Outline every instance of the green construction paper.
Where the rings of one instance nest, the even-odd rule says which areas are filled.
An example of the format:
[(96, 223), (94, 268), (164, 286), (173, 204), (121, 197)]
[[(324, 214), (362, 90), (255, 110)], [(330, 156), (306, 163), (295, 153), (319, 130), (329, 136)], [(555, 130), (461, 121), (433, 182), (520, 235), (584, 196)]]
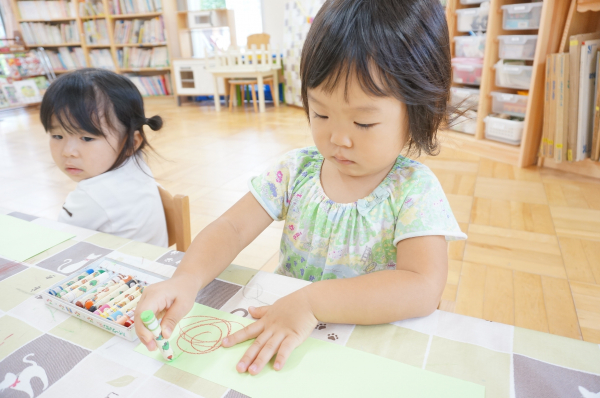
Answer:
[[(221, 348), (206, 354), (189, 354), (184, 352), (175, 360), (164, 365), (174, 367), (255, 398), (306, 397), (366, 397), (370, 396), (414, 398), (484, 398), (485, 388), (480, 385), (427, 371), (385, 358), (312, 338), (308, 339), (294, 351), (281, 371), (275, 371), (272, 367), (273, 361), (265, 367), (259, 375), (253, 376), (248, 373), (239, 374), (235, 367), (253, 341), (248, 341), (229, 348)], [(246, 325), (252, 323), (250, 319), (243, 318), (195, 303), (192, 310), (187, 316), (209, 316)], [(178, 338), (181, 328), (190, 322), (184, 318), (170, 340), (178, 355)], [(158, 360), (163, 360), (159, 352), (150, 352), (141, 344), (134, 350)], [(239, 330), (240, 326), (232, 330)]]
[(76, 235), (55, 230), (13, 217), (6, 215), (0, 215), (0, 255), (11, 260), (22, 262), (57, 245), (74, 237)]

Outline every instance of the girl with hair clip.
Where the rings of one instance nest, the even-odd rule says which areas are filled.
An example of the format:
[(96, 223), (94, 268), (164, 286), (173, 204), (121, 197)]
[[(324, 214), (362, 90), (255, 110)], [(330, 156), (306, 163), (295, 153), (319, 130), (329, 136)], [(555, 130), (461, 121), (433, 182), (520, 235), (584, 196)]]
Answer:
[(437, 147), (436, 132), (454, 118), (454, 111), (448, 105), (451, 82), (451, 61), (448, 27), (440, 0), (327, 0), (316, 16), (303, 46), (300, 69), (302, 98), (315, 146), (291, 151), (249, 183), (249, 193), (196, 237), (171, 279), (148, 287), (137, 307), (135, 326), (139, 337), (149, 349), (156, 349), (152, 334), (144, 329), (138, 314), (147, 309), (163, 315), (161, 327), (165, 338), (169, 337), (178, 321), (192, 308), (197, 292), (221, 273), (233, 259), (273, 221), (285, 221), (276, 273), (313, 282), (268, 306), (248, 309), (257, 321), (223, 340), (223, 346), (228, 347), (249, 339), (256, 339), (236, 365), (237, 371), (257, 375), (275, 355), (273, 369), (281, 370), (292, 351), (307, 338), (319, 322), (371, 325), (430, 315), (437, 307), (446, 283), (448, 268), (447, 241), (467, 238), (461, 231), (439, 182), (429, 167), (401, 155), (411, 151), (435, 155)]
[(144, 150), (150, 146), (143, 130), (144, 124), (156, 131), (162, 127), (162, 120), (159, 115), (146, 119), (142, 96), (133, 83), (125, 77), (110, 71), (98, 69), (82, 69), (63, 75), (51, 84), (43, 98), (40, 115), (41, 121), (49, 136), (51, 154), (57, 166), (70, 178), (77, 183), (76, 189), (68, 195), (59, 216), (58, 221), (146, 243), (168, 247), (168, 238), (165, 217), (157, 184), (143, 158)]

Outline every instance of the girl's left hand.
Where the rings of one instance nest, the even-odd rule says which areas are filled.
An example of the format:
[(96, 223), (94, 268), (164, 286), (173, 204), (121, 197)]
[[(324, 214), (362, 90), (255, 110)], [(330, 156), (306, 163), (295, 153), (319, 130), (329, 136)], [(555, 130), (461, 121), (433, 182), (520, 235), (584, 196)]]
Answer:
[(250, 339), (256, 338), (254, 342), (250, 347), (235, 368), (241, 373), (248, 371), (252, 375), (258, 374), (277, 352), (274, 370), (280, 370), (284, 365), (293, 350), (306, 340), (319, 322), (314, 315), (309, 302), (307, 289), (301, 289), (276, 301), (273, 305), (260, 307), (249, 307), (250, 315), (259, 320), (223, 340), (222, 345), (226, 348)]

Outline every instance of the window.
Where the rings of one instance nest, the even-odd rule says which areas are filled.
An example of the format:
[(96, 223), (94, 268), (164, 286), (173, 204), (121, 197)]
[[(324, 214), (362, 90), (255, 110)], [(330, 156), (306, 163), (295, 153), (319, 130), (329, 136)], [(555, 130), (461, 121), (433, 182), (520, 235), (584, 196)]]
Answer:
[(262, 13), (262, 4), (261, 0), (227, 0), (226, 3), (228, 9), (233, 9), (234, 13), (236, 29), (236, 40), (238, 46), (246, 46), (248, 36), (254, 34), (263, 32)]

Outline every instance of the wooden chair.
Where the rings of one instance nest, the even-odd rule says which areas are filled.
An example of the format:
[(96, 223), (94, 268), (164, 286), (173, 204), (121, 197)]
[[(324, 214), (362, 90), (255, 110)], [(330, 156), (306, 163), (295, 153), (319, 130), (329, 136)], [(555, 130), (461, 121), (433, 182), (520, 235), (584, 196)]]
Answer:
[[(280, 52), (273, 48), (269, 45), (266, 47), (262, 44), (258, 50), (256, 45), (252, 45), (250, 49), (242, 48), (235, 48), (231, 47), (224, 53), (217, 50), (215, 58), (210, 60), (206, 57), (206, 70), (212, 74), (215, 80), (215, 94), (214, 98), (216, 111), (220, 111), (221, 107), (220, 102), (220, 94), (218, 90), (218, 79), (249, 79), (256, 80), (258, 89), (258, 108), (261, 113), (265, 111), (264, 87), (265, 80), (272, 80), (273, 89), (278, 87), (278, 73), (281, 67), (281, 59)], [(279, 101), (278, 90), (272, 90), (274, 105), (279, 106)]]
[(247, 41), (247, 47), (250, 48), (255, 44), (258, 49), (263, 44), (266, 48), (270, 43), (270, 35), (265, 33), (261, 33), (259, 34), (253, 34), (248, 36)]
[[(234, 102), (236, 99), (236, 87), (240, 86), (242, 94), (242, 104), (245, 105), (246, 95), (246, 87), (250, 85), (250, 89), (254, 110), (256, 112), (258, 112), (257, 101), (254, 86), (258, 84), (258, 80), (254, 79), (232, 79), (228, 81), (230, 86), (229, 93), (229, 110), (231, 111), (233, 108)], [(272, 96), (274, 96), (273, 91), (275, 89), (272, 78), (265, 78), (262, 83), (269, 86)], [(276, 102), (275, 105), (277, 107), (280, 105)]]
[(191, 225), (190, 220), (189, 197), (185, 195), (178, 194), (173, 197), (169, 192), (160, 186), (158, 187), (166, 219), (168, 236), (168, 245), (171, 246), (175, 244), (178, 251), (186, 252), (191, 243)]

